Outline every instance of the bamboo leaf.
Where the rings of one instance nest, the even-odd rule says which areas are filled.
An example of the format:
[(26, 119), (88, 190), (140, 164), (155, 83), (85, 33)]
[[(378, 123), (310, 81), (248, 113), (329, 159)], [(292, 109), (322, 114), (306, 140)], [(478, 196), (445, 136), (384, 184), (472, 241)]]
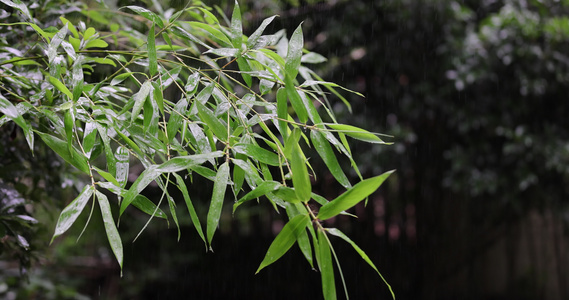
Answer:
[(155, 23), (161, 28), (165, 27), (164, 26), (162, 19), (153, 12), (147, 9), (141, 7), (135, 6), (126, 6), (126, 8), (128, 8), (136, 13), (141, 16)]
[(168, 139), (170, 143), (172, 142), (183, 123), (183, 116), (185, 116), (187, 109), (188, 101), (183, 97), (175, 106), (173, 110), (170, 115), (167, 125), (167, 133)]
[(273, 16), (268, 18), (264, 19), (260, 26), (256, 29), (254, 33), (248, 38), (247, 43), (247, 48), (251, 49), (255, 49), (257, 44), (257, 42), (266, 28), (273, 20), (276, 16)]
[(287, 54), (285, 60), (285, 71), (288, 76), (293, 80), (296, 78), (300, 65), (302, 54), (303, 45), (304, 45), (302, 29), (302, 24), (300, 24), (293, 33), (290, 40), (288, 44), (288, 49)]
[(235, 1), (231, 22), (230, 28), (231, 34), (231, 39), (232, 45), (236, 48), (240, 49), (241, 48), (242, 38), (243, 33), (242, 32), (242, 22), (240, 9), (239, 5), (237, 1)]
[(388, 144), (382, 140), (375, 134), (363, 129), (354, 126), (342, 124), (338, 124), (326, 123), (325, 125), (344, 134), (356, 139), (367, 142), (381, 144)]
[(167, 220), (167, 216), (165, 212), (159, 208), (150, 200), (145, 196), (143, 195), (137, 195), (134, 199), (131, 204), (143, 212), (151, 216), (158, 217)]
[(148, 80), (144, 82), (144, 83), (136, 94), (133, 95), (134, 105), (132, 111), (131, 117), (131, 121), (134, 122), (138, 116), (143, 106), (145, 101), (153, 87), (150, 80)]
[(80, 194), (68, 205), (64, 208), (59, 217), (56, 226), (54, 234), (50, 243), (52, 243), (54, 239), (67, 231), (73, 224), (81, 213), (95, 190), (93, 186), (89, 185), (84, 187)]
[(298, 238), (303, 230), (310, 225), (309, 216), (307, 215), (298, 215), (289, 220), (289, 221), (283, 228), (275, 238), (271, 244), (264, 258), (256, 272), (256, 274), (265, 267), (275, 262), (287, 252), (292, 246)]
[(179, 189), (182, 193), (192, 221), (196, 230), (201, 238), (204, 242), (206, 246), (207, 251), (207, 245), (206, 241), (201, 224), (191, 200), (185, 183), (182, 177), (176, 173), (172, 173), (176, 179), (177, 184)]
[(229, 178), (229, 166), (228, 162), (224, 162), (219, 168), (214, 184), (211, 202), (207, 217), (207, 240), (211, 250), (211, 244), (213, 237), (218, 225), (221, 214), (221, 211), (228, 180)]
[(311, 197), (311, 185), (310, 178), (306, 164), (305, 160), (302, 154), (302, 151), (299, 145), (297, 144), (291, 155), (290, 163), (292, 174), (292, 179), (296, 194), (299, 200), (303, 202), (309, 201)]
[(197, 100), (195, 103), (198, 110), (199, 117), (210, 129), (216, 136), (219, 139), (223, 141), (227, 141), (228, 137), (227, 129), (215, 115), (212, 111), (207, 108), (201, 103)]
[(263, 163), (274, 166), (280, 166), (279, 159), (277, 154), (271, 151), (265, 149), (257, 145), (253, 144), (236, 144), (233, 148), (236, 152), (247, 155)]
[(115, 224), (107, 197), (103, 193), (96, 191), (98, 201), (101, 212), (106, 233), (108, 241), (115, 256), (120, 266), (121, 270), (123, 265), (123, 248), (122, 241), (119, 234)]
[(192, 167), (193, 166), (202, 164), (206, 161), (220, 157), (224, 154), (220, 151), (210, 152), (210, 153), (182, 156), (175, 157), (171, 159), (156, 167), (157, 171), (165, 173), (172, 173), (181, 171)]
[(33, 138), (33, 133), (31, 129), (26, 122), (16, 107), (9, 101), (5, 97), (0, 94), (0, 111), (6, 116), (13, 121), (22, 128), (25, 134), (28, 145), (33, 152), (34, 139)]
[(56, 78), (51, 76), (49, 76), (48, 79), (49, 81), (54, 87), (67, 96), (70, 101), (73, 100), (73, 95), (66, 86), (62, 83)]
[(310, 134), (311, 140), (316, 150), (325, 163), (329, 170), (336, 180), (346, 188), (350, 188), (351, 184), (340, 166), (332, 148), (329, 143), (326, 139), (321, 132), (312, 130)]
[(336, 300), (336, 291), (334, 277), (334, 272), (331, 255), (330, 245), (325, 233), (321, 230), (318, 230), (319, 265), (320, 267), (323, 295), (325, 300)]
[(153, 181), (160, 176), (161, 172), (157, 170), (157, 165), (152, 165), (142, 172), (132, 185), (129, 190), (125, 193), (123, 201), (121, 203), (119, 216), (122, 216), (125, 210), (133, 201), (135, 197), (139, 195), (141, 191)]
[(236, 208), (245, 202), (265, 195), (270, 192), (277, 190), (281, 185), (279, 182), (271, 181), (264, 181), (256, 187), (251, 191), (242, 197), (234, 204), (233, 208), (233, 212), (235, 212)]
[(342, 239), (350, 244), (362, 258), (365, 262), (369, 264), (377, 273), (385, 284), (387, 285), (389, 289), (393, 299), (395, 300), (395, 296), (393, 291), (391, 287), (382, 275), (378, 270), (371, 260), (364, 251), (347, 236), (342, 232), (339, 230), (335, 228), (327, 228), (326, 231), (335, 236), (342, 238)]
[(335, 216), (348, 209), (354, 206), (361, 201), (377, 190), (379, 186), (395, 171), (393, 170), (384, 173), (378, 176), (366, 179), (353, 186), (353, 187), (342, 194), (335, 199), (324, 205), (320, 209), (317, 218), (321, 220), (325, 220)]
[(150, 27), (150, 30), (147, 39), (147, 45), (149, 61), (149, 68), (150, 76), (152, 77), (158, 72), (157, 57), (155, 42), (155, 25), (154, 21)]
[(36, 132), (44, 142), (62, 158), (67, 162), (71, 164), (83, 172), (89, 174), (89, 167), (87, 159), (85, 156), (74, 148), (69, 149), (66, 142), (51, 135), (44, 133), (40, 132)]
[(129, 152), (127, 148), (121, 145), (116, 149), (115, 155), (116, 163), (116, 175), (115, 177), (117, 181), (119, 187), (125, 188), (126, 184), (128, 180), (129, 170)]
[(306, 123), (308, 119), (308, 113), (304, 104), (294, 84), (293, 80), (294, 79), (287, 74), (285, 77), (285, 87), (286, 93), (297, 116), (302, 123)]

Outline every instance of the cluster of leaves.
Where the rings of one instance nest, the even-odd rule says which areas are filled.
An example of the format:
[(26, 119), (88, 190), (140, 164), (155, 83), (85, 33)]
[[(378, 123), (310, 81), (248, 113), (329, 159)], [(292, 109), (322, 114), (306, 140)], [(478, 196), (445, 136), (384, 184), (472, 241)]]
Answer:
[[(233, 210), (251, 200), (263, 197), (278, 211), (284, 209), (289, 219), (270, 246), (257, 272), (276, 261), (297, 242), (307, 261), (321, 271), (323, 292), (326, 299), (336, 299), (333, 258), (342, 276), (340, 265), (329, 239), (330, 235), (339, 237), (352, 245), (359, 255), (383, 278), (366, 254), (349, 238), (336, 228), (324, 228), (321, 222), (341, 214), (366, 198), (378, 188), (392, 172), (386, 173), (351, 184), (337, 160), (337, 153), (346, 157), (358, 175), (358, 168), (352, 157), (348, 137), (384, 145), (378, 135), (357, 127), (337, 123), (327, 98), (330, 92), (351, 106), (338, 92), (340, 86), (324, 80), (304, 65), (326, 61), (322, 56), (304, 50), (302, 28), (298, 27), (288, 40), (283, 30), (269, 35), (262, 34), (276, 16), (268, 18), (248, 37), (243, 34), (240, 6), (236, 2), (230, 19), (224, 18), (225, 25), (212, 13), (213, 9), (196, 0), (178, 12), (157, 7), (157, 13), (135, 5), (119, 9), (119, 18), (107, 18), (110, 11), (81, 9), (101, 30), (61, 14), (56, 25), (42, 28), (32, 15), (33, 9), (18, 1), (2, 0), (5, 5), (21, 15), (22, 21), (0, 24), (5, 27), (34, 32), (38, 42), (25, 44), (24, 51), (5, 46), (1, 62), (0, 125), (12, 121), (22, 129), (28, 145), (33, 149), (36, 135), (64, 160), (86, 175), (86, 183), (79, 194), (60, 214), (52, 240), (66, 232), (91, 202), (91, 215), (97, 202), (110, 245), (121, 268), (123, 264), (123, 245), (115, 222), (131, 205), (149, 215), (148, 223), (155, 217), (174, 222), (180, 235), (176, 206), (180, 203), (170, 195), (172, 190), (179, 190), (195, 228), (210, 251), (228, 188), (234, 194)], [(310, 164), (302, 147), (313, 147), (345, 192), (331, 201), (312, 192)], [(204, 229), (188, 192), (187, 177), (199, 176), (214, 182)], [(153, 182), (163, 191), (162, 196), (154, 202), (140, 193)], [(145, 170), (127, 187), (130, 170), (133, 163), (141, 164)], [(109, 75), (97, 80), (98, 69), (110, 68)]]

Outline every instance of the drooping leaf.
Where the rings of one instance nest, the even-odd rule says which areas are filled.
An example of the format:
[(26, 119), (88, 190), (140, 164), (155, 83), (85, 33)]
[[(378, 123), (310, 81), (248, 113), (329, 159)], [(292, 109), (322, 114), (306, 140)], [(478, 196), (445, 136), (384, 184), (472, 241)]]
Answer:
[(116, 149), (115, 155), (116, 163), (116, 175), (115, 177), (118, 183), (120, 188), (125, 188), (126, 184), (128, 180), (129, 170), (129, 152), (127, 148), (121, 145)]
[(236, 208), (245, 202), (265, 195), (270, 192), (274, 191), (280, 187), (282, 185), (278, 182), (272, 181), (263, 181), (261, 184), (256, 187), (251, 191), (242, 197), (234, 204), (233, 208), (233, 212), (235, 212)]
[(108, 241), (122, 271), (123, 261), (123, 248), (122, 241), (119, 234), (113, 218), (108, 199), (104, 194), (95, 190), (101, 212), (106, 233)]
[(332, 148), (329, 143), (326, 139), (321, 132), (312, 130), (310, 134), (311, 140), (315, 148), (336, 180), (346, 188), (350, 188), (351, 184), (340, 166)]
[(275, 262), (287, 252), (292, 246), (299, 237), (301, 232), (306, 229), (306, 227), (310, 225), (309, 216), (307, 215), (298, 215), (289, 220), (289, 221), (282, 229), (272, 242), (264, 258), (256, 272), (256, 274), (265, 267)]
[(336, 198), (320, 208), (317, 218), (321, 220), (325, 220), (335, 216), (348, 209), (354, 206), (361, 201), (377, 190), (387, 177), (395, 171), (393, 170), (371, 178), (366, 179), (358, 183)]
[(51, 242), (57, 237), (64, 233), (71, 227), (83, 210), (90, 198), (93, 194), (95, 190), (93, 186), (89, 185), (84, 187), (80, 194), (68, 205), (64, 208), (59, 217), (56, 226)]
[(131, 204), (132, 205), (148, 215), (160, 218), (167, 220), (168, 219), (166, 213), (155, 205), (152, 201), (145, 196), (143, 195), (137, 195)]
[(33, 20), (31, 15), (29, 11), (27, 6), (20, 0), (0, 0), (0, 2), (1, 2), (20, 11), (20, 12), (30, 20)]
[(70, 101), (73, 100), (73, 95), (66, 86), (62, 83), (56, 78), (51, 76), (49, 76), (48, 79), (51, 84), (61, 92), (67, 96)]
[(391, 287), (380, 272), (378, 270), (371, 260), (364, 251), (347, 236), (342, 232), (339, 230), (335, 228), (327, 228), (326, 231), (335, 236), (337, 236), (341, 238), (350, 244), (362, 258), (365, 262), (369, 264), (378, 274), (382, 280), (388, 287), (392, 296), (393, 299), (395, 300), (395, 296), (393, 291)]
[(44, 133), (37, 131), (36, 133), (40, 136), (43, 141), (62, 158), (67, 162), (71, 164), (77, 168), (84, 173), (89, 174), (89, 167), (87, 159), (84, 155), (72, 147), (70, 152), (66, 142), (49, 134)]
[(135, 198), (135, 197), (139, 195), (141, 191), (159, 176), (160, 176), (161, 172), (157, 170), (157, 165), (152, 165), (142, 172), (135, 181), (126, 193), (125, 193), (123, 201), (121, 202), (119, 215), (122, 215), (126, 209), (132, 202)]
[(319, 263), (321, 276), (322, 286), (323, 295), (325, 300), (336, 300), (336, 291), (334, 277), (334, 272), (331, 255), (330, 245), (325, 233), (321, 230), (318, 230), (318, 237)]
[(150, 30), (148, 34), (147, 41), (147, 45), (149, 61), (149, 68), (150, 76), (152, 77), (158, 72), (157, 57), (155, 42), (155, 31), (154, 27), (155, 22), (150, 26)]
[(220, 219), (223, 202), (228, 181), (229, 177), (229, 166), (228, 162), (224, 162), (219, 168), (217, 174), (214, 184), (211, 202), (207, 216), (207, 240), (211, 250), (211, 243), (216, 230)]
[(6, 116), (17, 124), (24, 132), (30, 149), (33, 151), (34, 140), (33, 137), (33, 133), (31, 129), (28, 124), (21, 115), (17, 108), (9, 101), (0, 94), (0, 111)]
[(207, 245), (206, 241), (201, 224), (189, 195), (187, 187), (182, 177), (176, 173), (172, 173), (176, 179), (177, 184), (179, 189), (182, 193), (192, 221), (196, 230), (201, 238), (204, 242), (207, 250)]
[[(312, 268), (314, 268), (313, 262), (312, 249), (308, 235), (307, 231), (301, 231), (299, 237), (298, 235), (297, 241), (303, 255)], [(298, 215), (306, 214), (306, 210), (302, 204), (299, 203), (295, 204), (287, 205), (286, 211), (290, 219)], [(309, 230), (313, 230), (311, 226), (307, 226)]]
[(293, 82), (293, 79), (287, 74), (285, 77), (285, 88), (288, 99), (289, 99), (294, 110), (301, 123), (305, 123), (308, 119), (308, 113), (306, 108)]
[(175, 138), (176, 134), (182, 125), (183, 123), (183, 116), (185, 116), (187, 109), (188, 103), (186, 99), (182, 98), (175, 106), (173, 110), (170, 115), (167, 125), (167, 136), (170, 143)]
[(299, 200), (303, 202), (308, 202), (311, 198), (311, 194), (312, 194), (310, 177), (308, 171), (304, 157), (302, 154), (302, 151), (298, 143), (292, 152), (291, 156), (290, 163), (292, 174), (292, 179), (296, 194)]
[(150, 80), (149, 80), (144, 82), (144, 83), (136, 94), (133, 95), (134, 105), (131, 116), (131, 121), (133, 121), (137, 118), (139, 113), (143, 106), (145, 101), (152, 89), (153, 88)]
[(209, 128), (217, 137), (223, 141), (227, 141), (228, 135), (227, 129), (215, 115), (212, 111), (207, 108), (201, 103), (198, 100), (195, 104), (198, 110), (198, 115), (199, 113), (200, 118)]

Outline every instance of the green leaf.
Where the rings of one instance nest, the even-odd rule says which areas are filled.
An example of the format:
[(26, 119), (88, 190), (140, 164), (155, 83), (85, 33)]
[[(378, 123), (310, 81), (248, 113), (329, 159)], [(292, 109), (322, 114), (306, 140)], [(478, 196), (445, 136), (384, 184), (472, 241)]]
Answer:
[[(95, 39), (88, 42), (87, 43), (84, 48), (86, 49), (91, 48), (106, 48), (108, 47), (108, 43), (101, 39)], [(96, 61), (96, 58), (95, 59)]]
[(382, 275), (378, 270), (371, 260), (364, 251), (347, 236), (342, 232), (339, 230), (335, 228), (327, 228), (326, 231), (333, 235), (341, 238), (350, 244), (362, 258), (362, 259), (370, 265), (377, 273), (383, 281), (388, 287), (391, 293), (393, 299), (395, 300), (395, 296), (393, 291), (391, 287)]
[(375, 134), (360, 128), (354, 126), (342, 124), (338, 124), (326, 123), (325, 125), (337, 131), (356, 139), (367, 142), (381, 144), (387, 144), (382, 140)]
[(300, 24), (293, 33), (290, 40), (288, 44), (288, 49), (287, 54), (285, 60), (285, 71), (288, 76), (293, 80), (296, 78), (300, 65), (302, 54), (303, 45), (304, 45), (302, 29), (302, 24)]
[(166, 213), (159, 208), (150, 200), (145, 196), (143, 195), (137, 195), (134, 199), (131, 204), (143, 212), (151, 216), (158, 217), (167, 220), (167, 217)]
[(295, 193), (300, 201), (305, 202), (310, 201), (312, 192), (311, 189), (311, 184), (309, 175), (305, 160), (303, 155), (300, 155), (303, 153), (298, 143), (292, 152), (290, 162), (291, 169), (292, 173), (292, 177), (293, 185), (295, 189)]
[(222, 207), (225, 193), (229, 177), (229, 166), (228, 162), (224, 162), (219, 168), (217, 174), (214, 184), (211, 202), (207, 216), (207, 240), (211, 250), (211, 245), (213, 237), (218, 225), (221, 214)]
[(195, 103), (198, 110), (199, 117), (210, 129), (216, 136), (219, 139), (223, 141), (227, 141), (228, 135), (227, 129), (215, 115), (212, 111), (207, 108), (201, 103), (197, 100)]
[(172, 142), (183, 123), (183, 116), (185, 116), (187, 109), (188, 102), (187, 102), (186, 98), (182, 98), (175, 106), (173, 110), (170, 115), (167, 125), (167, 131), (168, 140), (170, 143)]
[(45, 143), (62, 158), (67, 162), (71, 164), (77, 168), (84, 173), (89, 174), (89, 165), (86, 157), (81, 153), (74, 148), (70, 150), (67, 146), (66, 142), (51, 135), (44, 133), (40, 132), (36, 132)]
[(160, 172), (169, 173), (177, 172), (188, 169), (193, 166), (203, 164), (205, 161), (217, 158), (223, 156), (223, 152), (220, 151), (210, 152), (210, 153), (182, 156), (175, 157), (169, 160), (158, 166), (156, 170)]
[(116, 150), (115, 154), (116, 164), (116, 175), (115, 177), (117, 181), (119, 187), (125, 188), (128, 180), (129, 170), (129, 152), (127, 147), (120, 145)]
[(13, 121), (22, 128), (25, 134), (28, 145), (33, 152), (33, 143), (34, 145), (33, 133), (31, 129), (21, 115), (17, 108), (9, 101), (0, 94), (0, 111), (6, 116)]
[[(193, 27), (198, 28), (203, 30), (207, 32), (206, 37), (212, 39), (218, 43), (223, 47), (232, 47), (232, 43), (231, 42), (225, 34), (218, 29), (208, 24), (197, 22), (187, 22)], [(212, 47), (208, 47), (208, 49), (210, 48)]]
[(302, 231), (308, 226), (310, 226), (310, 220), (308, 215), (298, 215), (289, 220), (289, 221), (283, 228), (275, 238), (271, 244), (263, 260), (257, 270), (256, 274), (265, 267), (271, 264), (276, 261), (286, 253), (292, 246), (301, 234)]
[(242, 38), (243, 33), (242, 32), (242, 25), (241, 14), (239, 5), (237, 1), (235, 1), (234, 9), (233, 10), (230, 28), (231, 34), (231, 39), (232, 45), (236, 48), (240, 49), (241, 48)]
[(155, 42), (155, 28), (154, 23), (150, 26), (150, 30), (148, 34), (147, 41), (147, 45), (149, 61), (149, 68), (150, 76), (152, 77), (158, 72), (157, 57)]
[(68, 28), (71, 32), (75, 38), (79, 38), (79, 34), (76, 29), (71, 22), (62, 16), (61, 15), (59, 19), (60, 19), (65, 26), (66, 24)]
[(326, 139), (321, 132), (312, 130), (310, 134), (311, 140), (316, 150), (325, 163), (329, 170), (336, 180), (346, 188), (350, 188), (351, 184), (340, 166), (332, 148), (329, 143)]
[(93, 186), (89, 185), (84, 187), (80, 194), (68, 205), (64, 208), (59, 217), (56, 226), (54, 234), (50, 243), (52, 243), (54, 239), (67, 231), (73, 224), (81, 213), (95, 190)]
[(297, 90), (295, 84), (294, 86), (293, 78), (286, 74), (285, 77), (285, 87), (286, 93), (291, 103), (293, 108), (297, 115), (301, 123), (305, 123), (308, 119), (308, 113), (304, 104)]
[(271, 151), (265, 149), (257, 145), (253, 144), (236, 144), (233, 148), (237, 153), (241, 153), (249, 156), (254, 159), (266, 164), (274, 166), (280, 166), (279, 159), (277, 154)]
[(133, 95), (134, 102), (134, 106), (132, 110), (131, 119), (132, 123), (138, 116), (143, 106), (145, 101), (152, 89), (153, 88), (150, 80), (148, 80), (144, 82), (144, 83), (136, 94)]
[(155, 23), (161, 28), (165, 27), (164, 26), (162, 19), (153, 12), (147, 9), (141, 7), (135, 6), (126, 6), (126, 8), (128, 8), (136, 13), (141, 16)]
[(61, 92), (66, 95), (67, 95), (69, 100), (71, 101), (73, 99), (73, 95), (67, 87), (56, 78), (51, 76), (49, 76), (48, 79), (51, 84)]
[(323, 295), (325, 300), (336, 300), (336, 291), (334, 277), (334, 272), (331, 255), (330, 245), (325, 233), (321, 230), (318, 230), (318, 238), (319, 264), (320, 268), (322, 285)]
[[(305, 258), (312, 268), (314, 268), (313, 262), (312, 249), (308, 235), (307, 231), (302, 231), (297, 239), (298, 245)], [(297, 204), (287, 205), (286, 207), (286, 211), (289, 217), (292, 218), (298, 215), (303, 214), (307, 212), (305, 207), (302, 204), (298, 203)], [(314, 229), (310, 226), (308, 226), (309, 231)]]
[(126, 78), (131, 77), (136, 72), (124, 72), (126, 73), (122, 73), (114, 77), (111, 81), (110, 85), (113, 86), (118, 84), (125, 80)]
[[(185, 183), (182, 177), (176, 173), (172, 173), (176, 179), (177, 184), (179, 189), (182, 193), (192, 221), (196, 230), (203, 241), (206, 242), (202, 227), (196, 211), (191, 200)], [(206, 248), (207, 250), (207, 243)]]
[(301, 61), (303, 63), (310, 63), (314, 64), (326, 62), (328, 60), (323, 56), (314, 52), (310, 52), (302, 56)]
[(247, 48), (251, 49), (255, 49), (257, 42), (266, 28), (273, 20), (276, 16), (271, 16), (273, 17), (266, 18), (261, 24), (255, 31), (253, 34), (251, 34), (247, 41)]
[(240, 56), (237, 60), (238, 65), (240, 72), (241, 70), (241, 75), (248, 87), (251, 87), (252, 83), (252, 77), (248, 74), (246, 73), (251, 71), (253, 71), (252, 70), (247, 60)]
[(30, 20), (34, 20), (33, 19), (26, 5), (19, 0), (0, 0), (0, 2), (1, 2), (20, 11), (25, 16)]
[(234, 205), (233, 207), (233, 211), (234, 213), (237, 208), (237, 207), (244, 203), (245, 202), (265, 195), (270, 192), (277, 190), (281, 185), (279, 182), (271, 181), (263, 181), (261, 184), (256, 187), (251, 191), (244, 196), (239, 199)]
[(109, 241), (111, 248), (122, 270), (123, 262), (123, 248), (122, 241), (119, 234), (115, 224), (107, 197), (102, 193), (98, 191), (95, 191), (96, 193), (103, 220), (104, 225), (108, 241)]
[(321, 220), (325, 220), (335, 216), (348, 209), (354, 206), (361, 201), (377, 190), (387, 177), (395, 171), (393, 169), (378, 176), (366, 179), (358, 183), (335, 199), (324, 205), (320, 209), (317, 218)]
[(157, 165), (152, 165), (142, 172), (132, 185), (129, 190), (125, 193), (123, 201), (121, 202), (119, 215), (123, 216), (122, 215), (126, 209), (140, 193), (147, 186), (153, 181), (160, 176), (161, 172), (157, 170)]
[(66, 135), (68, 150), (68, 152), (71, 154), (72, 158), (74, 153), (73, 150), (73, 131), (74, 127), (75, 119), (73, 112), (73, 108), (69, 108), (71, 109), (66, 110), (64, 114), (64, 127)]

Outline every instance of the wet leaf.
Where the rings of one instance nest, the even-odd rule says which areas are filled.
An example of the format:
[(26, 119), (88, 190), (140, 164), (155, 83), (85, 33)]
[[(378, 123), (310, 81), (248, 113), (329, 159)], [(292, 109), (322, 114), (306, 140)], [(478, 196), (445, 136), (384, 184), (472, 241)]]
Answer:
[(115, 224), (107, 197), (102, 193), (96, 190), (96, 194), (101, 212), (106, 233), (109, 243), (114, 254), (122, 271), (123, 261), (123, 248), (122, 241), (119, 234)]
[(346, 188), (350, 188), (351, 184), (340, 166), (332, 148), (329, 143), (326, 139), (321, 132), (312, 130), (310, 134), (311, 140), (316, 150), (325, 163), (329, 170), (336, 180)]
[(253, 34), (251, 34), (247, 41), (247, 47), (250, 49), (255, 49), (257, 42), (266, 28), (273, 20), (276, 16), (271, 16), (273, 17), (266, 18), (261, 24), (255, 31)]
[(155, 42), (155, 23), (153, 22), (154, 23), (150, 26), (150, 30), (148, 34), (147, 40), (147, 44), (149, 63), (149, 68), (150, 76), (152, 77), (158, 72), (157, 57)]
[(233, 212), (235, 212), (236, 208), (245, 202), (265, 195), (270, 192), (277, 190), (281, 185), (279, 182), (271, 181), (265, 181), (256, 187), (251, 191), (242, 197), (234, 204), (233, 208)]
[(257, 270), (256, 274), (265, 267), (275, 262), (287, 252), (297, 240), (301, 233), (306, 227), (310, 225), (309, 216), (307, 215), (298, 215), (289, 220), (289, 221), (283, 228), (275, 238), (271, 244), (263, 260)]
[(317, 218), (321, 220), (325, 220), (335, 216), (348, 209), (354, 206), (361, 201), (377, 190), (379, 186), (395, 171), (393, 170), (384, 173), (378, 176), (366, 179), (358, 183), (335, 199), (324, 205), (320, 209)]
[(265, 149), (257, 145), (253, 144), (236, 144), (233, 148), (236, 152), (244, 154), (249, 156), (261, 162), (274, 166), (280, 166), (279, 159), (277, 154), (271, 151)]
[(211, 245), (213, 237), (217, 228), (221, 214), (222, 207), (226, 189), (229, 177), (229, 166), (228, 162), (224, 162), (219, 168), (217, 174), (214, 184), (212, 196), (210, 205), (209, 210), (207, 216), (207, 240), (211, 250)]
[(50, 243), (52, 243), (54, 239), (67, 231), (71, 227), (83, 210), (95, 190), (93, 186), (89, 185), (84, 187), (80, 194), (68, 205), (64, 208), (59, 217), (56, 226), (54, 234)]
[(116, 177), (117, 182), (121, 188), (125, 188), (128, 180), (129, 170), (129, 153), (128, 149), (124, 146), (120, 145), (116, 150), (115, 154), (116, 164), (116, 174), (115, 179)]
[(242, 25), (241, 14), (239, 5), (237, 1), (235, 1), (230, 27), (231, 33), (231, 42), (234, 47), (239, 49), (241, 48), (242, 38)]
[(342, 124), (338, 124), (326, 123), (325, 125), (346, 135), (359, 140), (372, 143), (383, 144), (387, 144), (382, 140), (375, 134), (363, 129), (354, 126)]
[(136, 13), (141, 16), (155, 23), (161, 28), (165, 27), (164, 26), (162, 19), (153, 12), (147, 9), (141, 7), (135, 6), (126, 6), (126, 8), (128, 8)]
[[(201, 224), (195, 209), (189, 195), (188, 190), (184, 181), (182, 177), (176, 173), (172, 173), (176, 179), (177, 184), (179, 189), (182, 193), (192, 221), (196, 230), (203, 241), (206, 243), (206, 241)], [(205, 244), (206, 248), (207, 250), (207, 244)]]
[(336, 292), (334, 276), (334, 272), (331, 255), (330, 245), (325, 233), (321, 230), (318, 230), (318, 239), (319, 263), (321, 276), (322, 286), (323, 295), (325, 300), (336, 300)]
[(302, 25), (299, 25), (293, 33), (289, 41), (288, 45), (288, 49), (285, 61), (285, 71), (288, 76), (293, 80), (296, 78), (300, 65), (302, 54), (303, 45), (304, 45), (302, 29)]
[(335, 228), (327, 228), (326, 231), (333, 235), (341, 238), (350, 244), (362, 258), (365, 262), (369, 264), (377, 273), (385, 284), (387, 285), (389, 289), (393, 299), (395, 300), (395, 296), (393, 291), (391, 287), (382, 275), (378, 270), (371, 260), (364, 251), (347, 236), (342, 232), (339, 230)]
[(40, 132), (36, 132), (46, 144), (62, 158), (67, 162), (71, 164), (77, 168), (84, 173), (89, 174), (89, 167), (87, 159), (84, 155), (75, 149), (76, 148), (69, 149), (66, 142), (51, 135), (44, 133)]

